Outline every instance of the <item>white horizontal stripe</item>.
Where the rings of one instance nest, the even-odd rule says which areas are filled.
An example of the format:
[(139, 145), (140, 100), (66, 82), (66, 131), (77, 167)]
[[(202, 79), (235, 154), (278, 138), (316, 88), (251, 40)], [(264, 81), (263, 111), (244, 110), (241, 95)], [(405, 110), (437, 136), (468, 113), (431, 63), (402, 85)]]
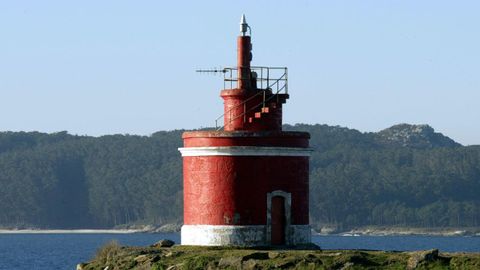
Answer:
[[(266, 225), (189, 225), (183, 225), (181, 231), (181, 244), (184, 245), (220, 246), (227, 246), (231, 245), (238, 246), (262, 246), (269, 245), (266, 235), (267, 227)], [(298, 244), (309, 243), (311, 242), (311, 229), (309, 225), (289, 225), (289, 233), (286, 237), (286, 242), (294, 245)]]
[(216, 246), (234, 245), (245, 246), (265, 245), (265, 225), (236, 226), (214, 225), (183, 225), (181, 231), (181, 245), (193, 245)]
[(271, 147), (249, 146), (225, 146), (223, 147), (190, 147), (178, 148), (182, 155), (183, 156), (310, 156), (313, 150), (310, 148), (288, 147)]

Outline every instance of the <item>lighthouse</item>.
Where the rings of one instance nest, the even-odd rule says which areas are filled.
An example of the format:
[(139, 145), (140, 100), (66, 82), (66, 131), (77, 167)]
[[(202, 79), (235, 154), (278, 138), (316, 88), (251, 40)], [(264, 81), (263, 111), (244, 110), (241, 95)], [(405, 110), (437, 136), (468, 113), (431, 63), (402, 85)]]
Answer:
[(180, 150), (183, 160), (184, 212), (184, 224), (181, 229), (181, 245), (226, 246), (268, 246), (272, 245), (287, 246), (310, 243), (311, 239), (311, 230), (309, 224), (309, 157), (311, 153), (309, 146), (309, 134), (305, 132), (282, 131), (282, 109), (289, 97), (287, 67), (251, 66), (252, 54), (251, 30), (243, 14), (240, 24), (240, 34), (237, 38), (237, 66), (214, 71), (224, 73), (224, 88), (220, 93), (224, 106), (224, 114), (216, 120), (216, 130), (184, 132), (182, 136), (184, 144)]

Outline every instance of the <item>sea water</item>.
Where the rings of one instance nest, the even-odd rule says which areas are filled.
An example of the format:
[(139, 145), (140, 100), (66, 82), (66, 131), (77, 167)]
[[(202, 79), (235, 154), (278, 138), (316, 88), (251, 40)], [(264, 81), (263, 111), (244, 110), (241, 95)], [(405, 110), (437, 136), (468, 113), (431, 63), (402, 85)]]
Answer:
[[(103, 245), (113, 240), (117, 240), (121, 245), (136, 246), (148, 246), (162, 239), (170, 239), (179, 244), (180, 238), (179, 233), (158, 233), (154, 234), (146, 233), (117, 234), (107, 233), (58, 233), (42, 234), (30, 233), (28, 234), (0, 234), (0, 270), (29, 269), (41, 270), (60, 269), (75, 269), (76, 264), (87, 261), (94, 257), (96, 251)], [(324, 249), (355, 249), (378, 250), (396, 250), (400, 251), (421, 250), (436, 248), (445, 252), (480, 252), (480, 237), (471, 237), (451, 236), (447, 237), (437, 236), (341, 236), (337, 235), (329, 236), (321, 236), (315, 235), (312, 240)]]

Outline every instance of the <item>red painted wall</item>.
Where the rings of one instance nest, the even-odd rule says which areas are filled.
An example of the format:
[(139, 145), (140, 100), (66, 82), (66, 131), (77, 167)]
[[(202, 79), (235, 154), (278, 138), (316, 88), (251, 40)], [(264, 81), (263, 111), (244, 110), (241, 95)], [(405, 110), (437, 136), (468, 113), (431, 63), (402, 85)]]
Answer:
[(193, 132), (184, 132), (182, 137), (184, 140), (184, 147), (201, 147), (224, 146), (257, 146), (280, 147), (296, 147), (307, 148), (309, 144), (308, 140), (310, 137), (309, 133), (303, 132), (264, 131), (238, 131), (234, 132), (218, 131), (197, 131)]
[(291, 206), (292, 224), (308, 224), (308, 199), (308, 186), (309, 168), (308, 157), (295, 157), (235, 156), (210, 156), (190, 157), (183, 157), (184, 161), (184, 224), (191, 225), (203, 224), (210, 225), (255, 225), (266, 224), (267, 210), (267, 193), (278, 190), (290, 192), (292, 196)]
[[(255, 89), (226, 89), (221, 91), (221, 96), (224, 101), (224, 130), (227, 131), (248, 130), (252, 131), (269, 130), (276, 130), (280, 131), (282, 126), (282, 105), (288, 97), (288, 95), (280, 95), (276, 99), (277, 95), (272, 95), (271, 91)], [(268, 112), (261, 114), (260, 118), (255, 118), (255, 113), (259, 113), (262, 111), (262, 107), (268, 107)], [(263, 104), (264, 98), (263, 93), (266, 92), (265, 99), (265, 104)], [(249, 118), (253, 118), (250, 123)]]

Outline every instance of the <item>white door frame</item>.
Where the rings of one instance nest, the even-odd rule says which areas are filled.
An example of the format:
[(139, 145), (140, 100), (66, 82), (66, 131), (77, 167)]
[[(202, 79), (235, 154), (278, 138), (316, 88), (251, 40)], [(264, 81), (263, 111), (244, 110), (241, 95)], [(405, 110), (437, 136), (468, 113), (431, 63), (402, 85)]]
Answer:
[(281, 190), (275, 190), (267, 194), (267, 215), (266, 238), (267, 245), (271, 245), (271, 235), (272, 227), (271, 220), (272, 202), (272, 198), (276, 196), (284, 197), (285, 219), (286, 223), (285, 224), (285, 232), (284, 230), (285, 238), (285, 245), (291, 245), (293, 244), (291, 240), (290, 234), (291, 216), (291, 193), (286, 192)]

